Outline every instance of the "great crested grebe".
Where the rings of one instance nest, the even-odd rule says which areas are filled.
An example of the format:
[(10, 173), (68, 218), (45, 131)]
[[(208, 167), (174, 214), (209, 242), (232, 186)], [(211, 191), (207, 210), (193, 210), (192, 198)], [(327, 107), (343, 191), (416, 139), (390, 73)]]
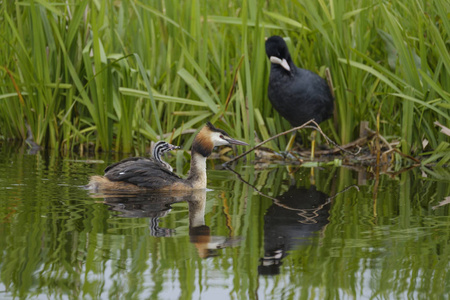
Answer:
[(160, 191), (169, 190), (183, 190), (202, 189), (206, 188), (206, 159), (212, 152), (215, 146), (228, 145), (232, 144), (241, 145), (248, 145), (247, 143), (233, 139), (224, 131), (215, 127), (209, 121), (200, 131), (196, 136), (193, 142), (191, 152), (191, 164), (189, 173), (187, 179), (183, 179), (156, 162), (148, 160), (144, 160), (130, 161), (126, 163), (119, 163), (113, 168), (106, 168), (105, 176), (92, 176), (89, 183), (88, 188), (97, 191), (127, 191), (131, 192), (156, 190)]
[(152, 154), (152, 158), (140, 157), (132, 157), (124, 159), (116, 163), (110, 165), (104, 170), (105, 174), (109, 171), (116, 168), (122, 168), (130, 164), (133, 164), (137, 162), (148, 161), (154, 161), (159, 163), (167, 169), (173, 171), (172, 166), (166, 162), (162, 160), (162, 155), (167, 152), (178, 149), (181, 149), (181, 147), (170, 144), (164, 141), (158, 141), (153, 148)]

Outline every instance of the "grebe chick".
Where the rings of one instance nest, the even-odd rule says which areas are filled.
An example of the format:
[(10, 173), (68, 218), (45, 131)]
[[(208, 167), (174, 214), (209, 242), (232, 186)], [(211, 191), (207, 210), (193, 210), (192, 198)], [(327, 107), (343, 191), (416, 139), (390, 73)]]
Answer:
[(104, 169), (105, 174), (110, 171), (117, 168), (121, 169), (131, 164), (137, 164), (143, 161), (153, 161), (159, 163), (167, 169), (173, 172), (173, 168), (167, 162), (163, 161), (161, 156), (165, 153), (172, 150), (181, 149), (181, 147), (170, 144), (164, 141), (158, 141), (153, 148), (152, 154), (152, 158), (140, 157), (132, 157), (124, 159), (116, 163), (110, 165)]
[(162, 156), (163, 154), (172, 150), (181, 149), (181, 147), (170, 144), (164, 141), (158, 141), (155, 145), (153, 149), (153, 158), (166, 167), (168, 170), (173, 171), (173, 169), (171, 165), (163, 160), (162, 161)]
[(120, 163), (112, 168), (106, 168), (104, 176), (92, 176), (88, 185), (89, 189), (96, 191), (127, 191), (132, 192), (145, 191), (182, 190), (205, 189), (207, 181), (206, 168), (206, 159), (212, 152), (215, 146), (230, 145), (230, 144), (241, 145), (248, 145), (247, 143), (233, 139), (224, 131), (215, 127), (209, 121), (195, 137), (192, 145), (191, 154), (191, 164), (189, 173), (187, 179), (182, 179), (178, 176), (157, 162), (149, 160), (131, 160), (125, 163)]

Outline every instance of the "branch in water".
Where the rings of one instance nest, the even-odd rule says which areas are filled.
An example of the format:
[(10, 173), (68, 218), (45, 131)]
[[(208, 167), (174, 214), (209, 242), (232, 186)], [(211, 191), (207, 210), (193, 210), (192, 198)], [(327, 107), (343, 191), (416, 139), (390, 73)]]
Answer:
[[(323, 132), (320, 127), (314, 120), (310, 120), (302, 125), (288, 130), (281, 133), (277, 134), (262, 142), (258, 144), (249, 150), (245, 152), (238, 156), (237, 156), (223, 164), (225, 166), (243, 157), (265, 144), (279, 137), (287, 134), (304, 128), (308, 128), (316, 130), (325, 138), (328, 144), (330, 143), (341, 150), (352, 155), (356, 155), (359, 153), (359, 149), (356, 153), (353, 153), (345, 149), (340, 146), (326, 135)], [(314, 126), (309, 125), (309, 124), (313, 124)]]

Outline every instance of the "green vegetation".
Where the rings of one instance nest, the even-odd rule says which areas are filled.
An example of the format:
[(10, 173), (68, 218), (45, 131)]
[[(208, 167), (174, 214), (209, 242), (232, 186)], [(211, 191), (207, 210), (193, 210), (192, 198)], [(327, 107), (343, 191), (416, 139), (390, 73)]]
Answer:
[[(0, 48), (0, 135), (2, 139), (27, 138), (27, 123), (37, 145), (71, 151), (95, 146), (95, 150), (107, 150), (144, 152), (150, 140), (157, 140), (162, 134), (167, 139), (177, 139), (189, 148), (191, 135), (183, 136), (185, 130), (199, 128), (208, 118), (237, 138), (254, 143), (255, 136), (264, 139), (289, 128), (289, 124), (275, 113), (267, 99), (268, 61), (265, 55), (264, 38), (275, 34), (288, 37), (288, 44), (296, 64), (323, 75), (326, 67), (331, 70), (337, 107), (339, 129), (335, 131), (330, 120), (322, 128), (339, 143), (347, 143), (358, 137), (360, 121), (366, 120), (390, 142), (398, 140), (401, 151), (407, 154), (434, 153), (428, 161), (438, 161), (442, 164), (450, 160), (450, 147), (447, 136), (439, 132), (434, 121), (450, 128), (450, 59), (449, 48), (450, 22), (448, 16), (450, 3), (444, 0), (386, 1), (324, 1), (213, 1), (59, 1), (2, 1), (0, 15), (2, 23), (0, 33), (4, 46)], [(286, 140), (282, 138), (269, 146), (277, 149), (285, 146)]]

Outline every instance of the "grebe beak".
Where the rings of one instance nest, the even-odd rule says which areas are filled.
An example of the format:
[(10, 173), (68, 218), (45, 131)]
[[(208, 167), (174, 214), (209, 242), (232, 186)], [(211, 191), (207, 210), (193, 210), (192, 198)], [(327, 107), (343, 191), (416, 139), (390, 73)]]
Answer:
[(229, 144), (242, 145), (247, 146), (250, 145), (242, 141), (237, 140), (227, 136), (223, 136), (222, 138), (228, 142)]
[(169, 150), (174, 150), (181, 149), (181, 146), (176, 146), (171, 144), (167, 144), (169, 145)]

